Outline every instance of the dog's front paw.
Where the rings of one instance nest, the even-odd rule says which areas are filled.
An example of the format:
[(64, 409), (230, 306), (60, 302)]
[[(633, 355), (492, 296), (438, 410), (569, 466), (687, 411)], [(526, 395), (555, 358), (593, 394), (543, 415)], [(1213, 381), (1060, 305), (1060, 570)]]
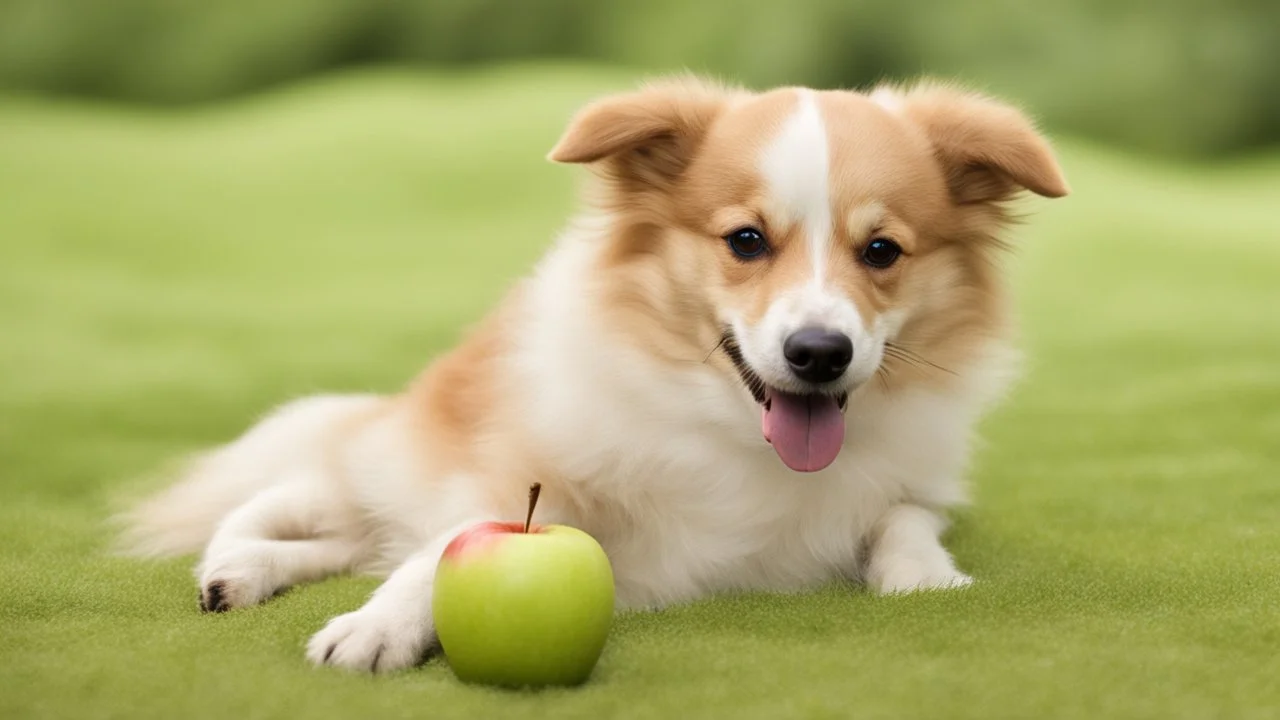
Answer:
[(868, 582), (872, 588), (882, 594), (891, 594), (930, 590), (951, 589), (965, 587), (973, 582), (972, 578), (954, 567), (950, 562), (932, 564), (914, 559), (913, 558), (887, 558), (875, 563), (868, 574)]
[(431, 638), (430, 627), (425, 627), (419, 618), (407, 618), (396, 614), (365, 607), (360, 610), (335, 617), (321, 630), (313, 636), (308, 645), (307, 656), (316, 665), (328, 665), (369, 672), (386, 672), (414, 666), (423, 660)]

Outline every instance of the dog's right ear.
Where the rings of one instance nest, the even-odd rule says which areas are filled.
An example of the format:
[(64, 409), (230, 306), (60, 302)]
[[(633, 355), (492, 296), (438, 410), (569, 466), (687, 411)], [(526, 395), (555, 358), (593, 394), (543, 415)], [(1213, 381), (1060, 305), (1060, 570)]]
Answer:
[(608, 97), (588, 105), (577, 114), (547, 158), (555, 162), (580, 164), (605, 161), (612, 164), (614, 170), (623, 175), (639, 174), (670, 178), (678, 174), (688, 162), (712, 122), (728, 101), (730, 92), (693, 78), (686, 78), (650, 85), (636, 92)]

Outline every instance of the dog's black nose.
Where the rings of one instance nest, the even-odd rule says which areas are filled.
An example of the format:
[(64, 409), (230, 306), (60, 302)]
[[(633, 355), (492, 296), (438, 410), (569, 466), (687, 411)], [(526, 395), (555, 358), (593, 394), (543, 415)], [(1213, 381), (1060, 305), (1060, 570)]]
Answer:
[(841, 333), (818, 327), (807, 327), (796, 331), (785, 340), (783, 349), (784, 355), (795, 375), (802, 380), (813, 383), (824, 383), (836, 380), (845, 372), (853, 358), (853, 346), (849, 337)]

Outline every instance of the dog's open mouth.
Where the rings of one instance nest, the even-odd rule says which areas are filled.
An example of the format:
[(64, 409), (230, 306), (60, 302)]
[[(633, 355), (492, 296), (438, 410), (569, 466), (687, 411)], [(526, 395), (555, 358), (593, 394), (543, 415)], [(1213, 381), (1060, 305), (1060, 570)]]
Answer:
[(843, 446), (845, 431), (844, 411), (848, 398), (847, 392), (836, 395), (819, 392), (797, 394), (771, 387), (748, 365), (732, 332), (726, 331), (721, 345), (734, 364), (742, 380), (762, 409), (762, 433), (782, 461), (793, 470), (801, 472), (813, 472), (824, 469), (834, 461)]

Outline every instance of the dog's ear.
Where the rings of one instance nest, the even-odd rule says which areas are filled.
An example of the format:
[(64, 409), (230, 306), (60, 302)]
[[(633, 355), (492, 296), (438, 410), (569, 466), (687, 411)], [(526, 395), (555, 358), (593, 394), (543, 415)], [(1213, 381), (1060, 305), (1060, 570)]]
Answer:
[(923, 84), (905, 90), (881, 87), (870, 96), (885, 108), (904, 117), (922, 128), (946, 174), (954, 199), (960, 204), (1004, 201), (1024, 189), (1045, 197), (1055, 198), (1068, 195), (1069, 189), (1061, 169), (1049, 144), (1024, 114), (1015, 108), (982, 95), (938, 84)]
[(692, 77), (652, 84), (635, 92), (608, 97), (590, 104), (577, 113), (548, 157), (551, 161), (563, 163), (594, 163), (606, 161), (618, 174), (648, 176), (654, 180), (674, 177), (683, 169), (703, 138), (708, 128), (728, 100), (730, 92)]

